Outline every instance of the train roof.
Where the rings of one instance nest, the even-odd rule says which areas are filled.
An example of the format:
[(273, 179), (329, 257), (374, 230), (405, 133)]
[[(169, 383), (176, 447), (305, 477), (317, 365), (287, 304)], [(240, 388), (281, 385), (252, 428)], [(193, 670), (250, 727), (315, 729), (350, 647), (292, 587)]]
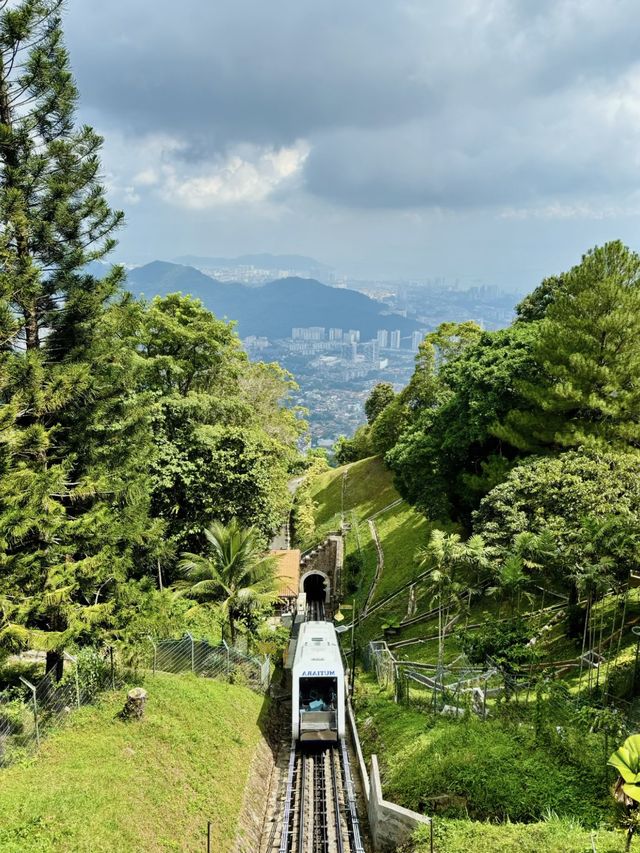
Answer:
[(301, 677), (314, 674), (318, 675), (334, 673), (335, 674), (342, 674), (342, 662), (334, 626), (329, 622), (312, 621), (303, 623), (298, 637), (294, 665), (294, 676)]

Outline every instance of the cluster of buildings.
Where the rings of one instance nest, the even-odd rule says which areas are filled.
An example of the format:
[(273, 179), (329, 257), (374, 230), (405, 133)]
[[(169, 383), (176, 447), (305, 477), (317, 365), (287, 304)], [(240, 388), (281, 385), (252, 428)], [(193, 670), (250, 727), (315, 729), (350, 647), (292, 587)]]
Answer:
[[(291, 341), (296, 342), (303, 342), (317, 344), (341, 344), (358, 345), (361, 340), (360, 330), (354, 329), (344, 330), (340, 328), (329, 328), (315, 326), (311, 327), (292, 327)], [(410, 338), (402, 338), (400, 330), (379, 329), (376, 334), (376, 338), (364, 345), (376, 343), (380, 350), (388, 349), (393, 350), (401, 350), (403, 341), (410, 341), (410, 349), (415, 353), (424, 337), (424, 332), (420, 331), (413, 332)], [(319, 347), (317, 351), (332, 348), (328, 347)]]

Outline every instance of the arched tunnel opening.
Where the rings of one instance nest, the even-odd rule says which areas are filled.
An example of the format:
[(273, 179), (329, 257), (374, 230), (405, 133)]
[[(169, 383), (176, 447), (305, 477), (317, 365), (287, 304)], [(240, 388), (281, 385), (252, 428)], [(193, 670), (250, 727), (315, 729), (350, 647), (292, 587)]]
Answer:
[(326, 579), (322, 574), (316, 573), (311, 573), (304, 579), (303, 586), (303, 590), (306, 594), (308, 603), (315, 602), (325, 602), (327, 591), (325, 585)]

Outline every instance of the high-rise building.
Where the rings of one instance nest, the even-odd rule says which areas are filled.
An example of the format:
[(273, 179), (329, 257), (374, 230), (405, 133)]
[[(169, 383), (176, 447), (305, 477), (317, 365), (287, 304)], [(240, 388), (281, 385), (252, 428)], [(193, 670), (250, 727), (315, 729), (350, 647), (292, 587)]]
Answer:
[(361, 331), (357, 330), (350, 329), (348, 333), (350, 342), (359, 342), (360, 340), (360, 332)]
[(342, 341), (343, 334), (342, 329), (338, 328), (329, 328), (329, 341)]
[(401, 341), (401, 334), (400, 330), (393, 330), (390, 335), (390, 349), (399, 349)]
[(351, 361), (355, 362), (357, 359), (358, 349), (358, 345), (356, 341), (352, 341), (351, 344)]
[(411, 341), (411, 345), (412, 351), (417, 352), (420, 344), (424, 337), (424, 333), (420, 331), (416, 331), (412, 333)]
[(317, 341), (324, 340), (325, 336), (325, 327), (309, 327), (308, 331), (309, 335), (309, 339)]
[(372, 340), (369, 345), (369, 352), (368, 350), (369, 359), (373, 364), (377, 366), (379, 362), (380, 358), (380, 346), (377, 340)]
[(382, 329), (377, 331), (377, 342), (380, 348), (387, 348), (389, 340), (389, 334), (386, 329)]

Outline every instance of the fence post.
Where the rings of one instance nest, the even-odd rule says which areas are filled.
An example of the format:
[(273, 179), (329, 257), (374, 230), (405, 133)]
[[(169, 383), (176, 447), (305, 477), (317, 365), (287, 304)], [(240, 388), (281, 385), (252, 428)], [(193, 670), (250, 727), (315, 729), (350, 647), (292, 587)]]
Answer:
[(222, 639), (222, 642), (226, 650), (226, 656), (227, 664), (226, 668), (228, 677), (230, 674), (230, 649), (228, 645), (224, 639)]
[(20, 680), (29, 688), (32, 694), (34, 718), (36, 741), (38, 748), (40, 747), (40, 738), (38, 716), (38, 710), (36, 692), (36, 688), (33, 684), (23, 677), (19, 676)]
[(191, 643), (191, 667), (192, 673), (195, 673), (195, 646), (194, 639), (191, 633), (187, 632), (186, 635), (189, 639)]
[(65, 651), (63, 654), (65, 658), (71, 661), (74, 665), (74, 676), (76, 691), (76, 698), (77, 706), (79, 709), (81, 704), (80, 695), (79, 675), (78, 673), (77, 658), (71, 655)]
[(149, 633), (148, 638), (152, 645), (153, 649), (153, 656), (152, 671), (154, 675), (156, 674), (157, 662), (157, 645), (152, 636)]
[(268, 689), (269, 684), (270, 672), (270, 656), (265, 654), (265, 658), (263, 663), (261, 666), (261, 685), (264, 690)]

